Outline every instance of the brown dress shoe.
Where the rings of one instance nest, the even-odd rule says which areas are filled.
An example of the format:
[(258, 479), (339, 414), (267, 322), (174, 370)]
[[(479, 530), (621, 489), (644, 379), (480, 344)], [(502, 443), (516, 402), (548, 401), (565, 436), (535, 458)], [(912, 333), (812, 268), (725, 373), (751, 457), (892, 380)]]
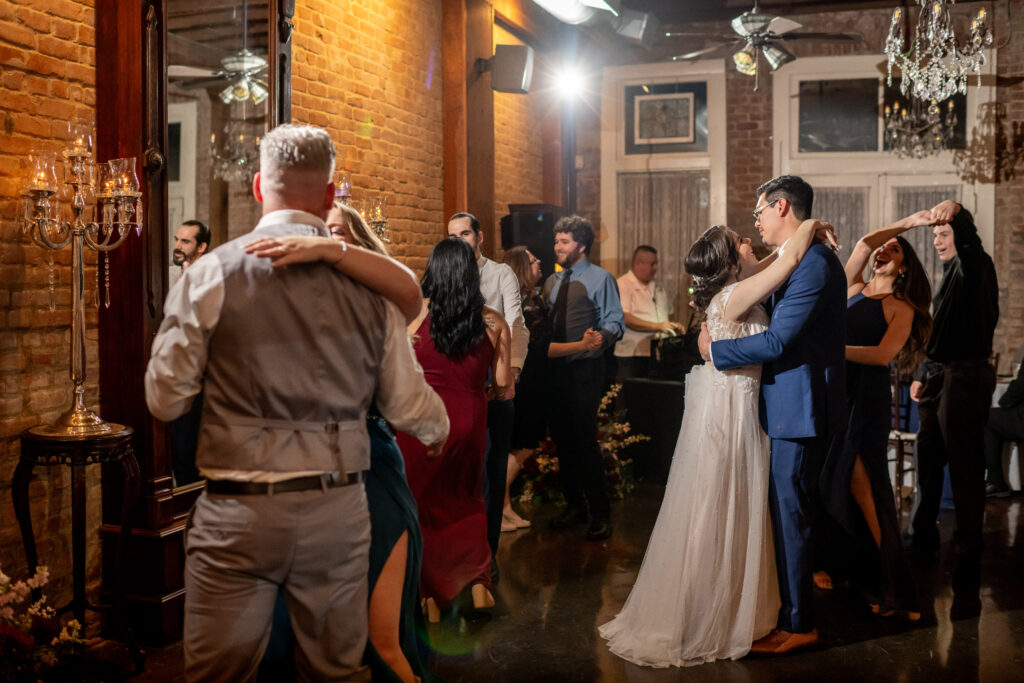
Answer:
[(817, 629), (813, 629), (810, 633), (791, 633), (783, 631), (778, 632), (784, 636), (772, 654), (784, 654), (793, 652), (812, 647), (818, 644), (819, 640), (819, 635)]

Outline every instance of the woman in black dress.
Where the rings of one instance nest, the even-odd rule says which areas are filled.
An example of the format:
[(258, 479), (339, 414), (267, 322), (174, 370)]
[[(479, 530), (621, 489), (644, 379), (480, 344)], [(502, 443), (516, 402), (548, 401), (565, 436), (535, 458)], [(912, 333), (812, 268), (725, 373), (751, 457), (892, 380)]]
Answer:
[[(850, 552), (847, 564), (850, 582), (867, 597), (873, 612), (884, 617), (899, 612), (911, 619), (919, 618), (916, 593), (902, 552), (899, 527), (888, 470), (887, 449), (892, 403), (889, 366), (893, 361), (902, 372), (911, 372), (921, 359), (931, 326), (930, 306), (931, 294), (927, 276), (910, 243), (897, 235), (915, 226), (931, 224), (931, 211), (923, 211), (872, 232), (858, 241), (846, 265), (848, 288), (846, 367), (849, 416), (844, 448), (826, 463), (822, 481), (824, 499), (831, 516), (850, 537), (834, 545)], [(815, 582), (821, 587), (830, 587), (831, 580), (825, 573), (816, 573)], [(865, 283), (864, 269), (870, 270), (871, 278)]]

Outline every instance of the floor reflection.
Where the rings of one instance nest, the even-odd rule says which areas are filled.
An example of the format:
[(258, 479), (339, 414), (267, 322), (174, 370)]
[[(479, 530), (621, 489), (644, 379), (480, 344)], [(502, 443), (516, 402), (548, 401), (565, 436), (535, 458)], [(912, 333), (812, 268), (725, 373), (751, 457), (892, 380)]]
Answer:
[(615, 534), (605, 543), (584, 542), (579, 531), (550, 531), (545, 522), (557, 512), (549, 505), (524, 511), (535, 522), (532, 528), (503, 534), (498, 558), (502, 574), (496, 593), (498, 604), (489, 622), (456, 617), (430, 628), (430, 637), (440, 652), (436, 662), (439, 673), (449, 681), (589, 681), (643, 683), (694, 681), (717, 683), (758, 683), (764, 681), (1019, 681), (1024, 680), (1024, 550), (1017, 545), (1022, 497), (992, 502), (988, 505), (981, 600), (961, 600), (952, 594), (952, 514), (942, 513), (943, 548), (937, 555), (910, 557), (925, 609), (919, 623), (877, 618), (852, 592), (841, 589), (815, 595), (823, 643), (819, 650), (782, 658), (750, 658), (683, 669), (651, 669), (632, 665), (612, 655), (596, 632), (597, 626), (611, 619), (624, 603), (638, 570), (660, 503), (661, 487), (646, 484), (629, 499), (615, 504)]

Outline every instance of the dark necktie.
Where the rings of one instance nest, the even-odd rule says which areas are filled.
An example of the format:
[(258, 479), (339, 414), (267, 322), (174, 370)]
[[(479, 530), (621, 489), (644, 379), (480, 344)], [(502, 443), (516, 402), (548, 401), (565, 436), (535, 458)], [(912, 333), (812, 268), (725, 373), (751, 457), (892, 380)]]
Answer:
[(569, 286), (569, 280), (571, 273), (571, 269), (564, 269), (560, 287), (556, 297), (554, 312), (554, 340), (558, 342), (563, 342), (567, 341), (566, 337), (567, 327), (566, 327)]

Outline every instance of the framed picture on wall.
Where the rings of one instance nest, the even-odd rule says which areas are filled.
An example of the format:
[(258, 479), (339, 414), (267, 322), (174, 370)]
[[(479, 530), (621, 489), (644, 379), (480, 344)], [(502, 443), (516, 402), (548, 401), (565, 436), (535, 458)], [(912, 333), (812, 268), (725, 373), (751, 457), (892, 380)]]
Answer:
[(625, 85), (623, 94), (624, 112), (624, 150), (627, 155), (672, 154), (707, 151), (707, 86), (705, 82), (692, 82), (649, 83)]
[(657, 144), (690, 143), (694, 142), (694, 92), (681, 93), (637, 95), (634, 99), (633, 142), (637, 144)]

